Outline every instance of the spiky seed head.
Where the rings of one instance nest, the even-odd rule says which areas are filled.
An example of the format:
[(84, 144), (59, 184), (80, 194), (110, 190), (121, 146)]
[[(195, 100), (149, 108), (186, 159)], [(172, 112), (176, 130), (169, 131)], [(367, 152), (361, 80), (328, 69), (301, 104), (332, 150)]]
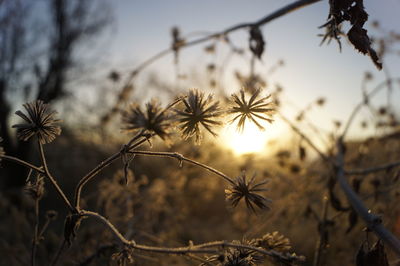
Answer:
[[(247, 249), (245, 248), (228, 248), (224, 254), (224, 260), (221, 264), (221, 265), (228, 266), (250, 266), (261, 265), (264, 259), (262, 255), (259, 254), (258, 255), (256, 251)], [(252, 240), (248, 240), (244, 239), (241, 241), (235, 240), (231, 242), (234, 244), (250, 246), (254, 246), (254, 241)]]
[(157, 100), (153, 99), (146, 104), (144, 112), (138, 104), (134, 103), (129, 105), (128, 109), (122, 112), (122, 121), (124, 125), (121, 129), (127, 132), (136, 132), (140, 130), (144, 130), (149, 133), (153, 133), (157, 135), (162, 139), (165, 140), (169, 139), (169, 130), (171, 127), (171, 117), (165, 109), (161, 108), (160, 104)]
[(273, 231), (275, 232), (265, 234), (260, 238), (255, 239), (255, 245), (259, 247), (263, 248), (267, 250), (274, 250), (279, 252), (284, 253), (288, 252), (291, 248), (291, 244), (289, 239), (277, 231)]
[(24, 123), (17, 124), (12, 126), (12, 127), (17, 129), (17, 136), (19, 140), (25, 141), (29, 140), (33, 136), (37, 137), (41, 144), (46, 144), (52, 142), (61, 132), (61, 128), (56, 124), (61, 121), (53, 116), (58, 112), (50, 110), (49, 105), (40, 100), (37, 100), (32, 102), (24, 104), (23, 106), (27, 112), (26, 114), (19, 110), (14, 113), (24, 120)]
[(236, 207), (242, 198), (243, 198), (248, 209), (256, 213), (256, 207), (263, 210), (269, 210), (270, 208), (269, 206), (272, 201), (259, 194), (261, 192), (267, 191), (268, 190), (262, 187), (269, 181), (267, 180), (263, 181), (259, 183), (255, 183), (255, 174), (249, 181), (247, 178), (245, 172), (241, 172), (243, 173), (235, 179), (233, 184), (227, 189), (225, 191), (226, 198), (228, 202), (230, 202), (233, 207)]
[(205, 94), (196, 89), (192, 89), (185, 98), (182, 99), (183, 109), (175, 109), (177, 116), (177, 120), (180, 126), (183, 138), (187, 139), (195, 135), (197, 145), (201, 142), (202, 136), (200, 127), (203, 127), (214, 136), (218, 135), (214, 132), (213, 127), (221, 125), (221, 122), (216, 120), (221, 116), (221, 112), (218, 101), (213, 101), (212, 95), (205, 96)]
[(265, 128), (256, 120), (260, 119), (272, 123), (272, 116), (275, 111), (273, 103), (269, 101), (270, 95), (264, 97), (260, 96), (261, 90), (257, 89), (252, 95), (250, 99), (246, 99), (244, 90), (241, 90), (239, 94), (232, 94), (232, 98), (234, 105), (229, 109), (229, 113), (236, 116), (230, 121), (232, 123), (238, 120), (238, 124), (237, 125), (238, 129), (242, 131), (244, 129), (245, 123), (247, 118), (258, 126), (262, 131)]

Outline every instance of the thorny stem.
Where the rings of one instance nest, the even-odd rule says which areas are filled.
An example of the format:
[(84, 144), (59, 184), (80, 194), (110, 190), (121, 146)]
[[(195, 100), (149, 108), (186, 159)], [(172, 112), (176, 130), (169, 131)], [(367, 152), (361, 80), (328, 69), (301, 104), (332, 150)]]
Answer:
[(176, 152), (162, 152), (144, 151), (140, 151), (137, 150), (129, 152), (136, 155), (152, 156), (176, 158), (180, 163), (184, 161), (185, 161), (198, 166), (207, 170), (221, 177), (228, 182), (232, 184), (235, 184), (233, 180), (229, 177), (223, 173), (209, 166), (196, 161), (185, 157), (183, 155)]
[(383, 226), (382, 221), (380, 217), (370, 212), (364, 205), (362, 201), (354, 191), (349, 184), (347, 180), (345, 175), (344, 164), (344, 148), (343, 139), (339, 138), (337, 145), (338, 152), (337, 157), (337, 163), (336, 172), (338, 181), (347, 198), (349, 202), (357, 213), (365, 222), (370, 230), (374, 231), (377, 236), (381, 239), (389, 246), (390, 246), (397, 255), (400, 256), (400, 241), (389, 231)]
[(56, 190), (57, 192), (63, 200), (64, 202), (68, 207), (71, 212), (75, 212), (75, 208), (73, 207), (68, 199), (54, 178), (49, 171), (46, 160), (43, 148), (43, 144), (38, 140), (39, 147), (41, 160), (42, 162), (45, 174), (48, 178)]
[(255, 251), (268, 256), (279, 257), (283, 257), (280, 253), (273, 250), (267, 250), (260, 248), (242, 244), (238, 244), (225, 241), (218, 241), (205, 243), (197, 245), (192, 244), (188, 246), (172, 248), (164, 247), (159, 247), (149, 246), (137, 244), (132, 240), (128, 240), (125, 238), (123, 236), (108, 219), (95, 212), (81, 210), (79, 215), (86, 216), (95, 218), (99, 220), (105, 225), (109, 228), (114, 235), (122, 244), (126, 245), (131, 248), (142, 251), (159, 253), (170, 254), (186, 254), (201, 253), (205, 254), (210, 253), (218, 253), (218, 250), (215, 248), (226, 248), (228, 247), (246, 249)]
[[(321, 1), (322, 0), (298, 0), (277, 10), (266, 16), (260, 19), (255, 22), (241, 23), (230, 27), (223, 30), (219, 32), (213, 33), (201, 38), (186, 42), (180, 45), (179, 48), (184, 48), (192, 46), (228, 35), (228, 34), (241, 29), (256, 27), (259, 27), (300, 8), (305, 7), (311, 4)], [(114, 106), (119, 106), (121, 102), (126, 98), (124, 97), (120, 97), (124, 94), (129, 94), (133, 87), (130, 85), (135, 76), (143, 70), (154, 62), (169, 54), (174, 52), (174, 47), (169, 47), (159, 52), (143, 62), (136, 67), (132, 70), (130, 75), (124, 84), (121, 92), (117, 102)], [(106, 114), (103, 118), (110, 119), (111, 111), (110, 114)]]
[[(141, 145), (143, 143), (148, 140), (149, 136), (145, 137), (143, 135), (143, 131), (141, 131), (129, 141), (127, 145), (126, 145), (118, 152), (114, 154), (102, 162), (98, 165), (96, 167), (83, 177), (80, 180), (78, 184), (75, 189), (74, 202), (75, 200), (74, 204), (75, 208), (79, 210), (80, 206), (80, 202), (81, 194), (82, 190), (85, 185), (86, 184), (103, 169), (119, 158), (122, 154)], [(142, 137), (144, 137), (143, 139), (135, 143), (133, 143)]]
[(4, 155), (0, 157), (4, 160), (5, 160), (16, 163), (25, 167), (28, 168), (32, 169), (38, 172), (38, 173), (45, 174), (45, 171), (40, 167), (38, 167), (27, 162), (18, 158), (12, 156)]

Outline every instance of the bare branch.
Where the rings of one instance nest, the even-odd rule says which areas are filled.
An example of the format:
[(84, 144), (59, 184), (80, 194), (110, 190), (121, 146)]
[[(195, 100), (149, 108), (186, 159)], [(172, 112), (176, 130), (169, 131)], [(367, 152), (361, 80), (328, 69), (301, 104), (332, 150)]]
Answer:
[(278, 112), (279, 116), (288, 124), (293, 131), (294, 131), (306, 141), (311, 147), (311, 148), (315, 150), (321, 158), (325, 161), (330, 161), (330, 158), (323, 153), (311, 140), (311, 139), (304, 134), (298, 127), (282, 114), (283, 113)]
[(381, 239), (389, 246), (390, 246), (395, 253), (400, 256), (400, 243), (399, 239), (383, 226), (382, 219), (378, 216), (374, 214), (366, 207), (362, 201), (354, 191), (349, 184), (347, 180), (345, 175), (344, 164), (344, 147), (341, 137), (337, 143), (338, 154), (337, 155), (337, 163), (336, 172), (338, 181), (347, 198), (349, 202), (357, 213), (364, 221), (367, 225), (367, 227), (371, 230)]
[[(129, 141), (128, 145), (124, 146), (120, 151), (114, 154), (98, 165), (96, 167), (83, 177), (80, 180), (75, 189), (74, 200), (74, 204), (76, 209), (79, 209), (80, 205), (81, 192), (84, 186), (95, 176), (102, 170), (120, 157), (123, 153), (135, 148), (139, 146), (146, 141), (147, 141), (150, 136), (144, 136), (143, 133), (145, 132), (141, 131)], [(141, 139), (139, 138), (143, 137), (142, 139), (135, 143), (136, 140)]]
[(381, 171), (387, 170), (397, 166), (400, 166), (400, 161), (395, 161), (397, 162), (394, 162), (378, 166), (370, 168), (362, 169), (358, 169), (346, 171), (345, 173), (349, 175), (364, 175), (376, 172)]
[(235, 184), (233, 180), (228, 176), (221, 172), (209, 166), (191, 159), (184, 157), (183, 155), (176, 152), (162, 152), (142, 151), (138, 151), (136, 150), (134, 151), (129, 152), (136, 155), (154, 156), (176, 158), (181, 164), (184, 160), (185, 161), (198, 166), (207, 170), (221, 177), (228, 182), (232, 184)]
[(137, 244), (132, 240), (128, 240), (125, 238), (123, 236), (108, 219), (95, 212), (81, 210), (79, 215), (86, 216), (95, 218), (100, 221), (109, 228), (114, 235), (122, 244), (126, 245), (131, 248), (142, 251), (159, 253), (172, 254), (181, 254), (179, 255), (196, 253), (205, 254), (211, 254), (219, 252), (219, 248), (223, 249), (229, 247), (234, 248), (238, 248), (250, 250), (258, 252), (264, 255), (280, 258), (285, 258), (282, 254), (273, 250), (268, 250), (248, 245), (240, 244), (224, 241), (217, 241), (200, 244), (196, 245), (192, 245), (180, 247), (171, 248), (165, 247), (159, 247), (149, 246)]
[(30, 164), (30, 163), (15, 157), (6, 155), (4, 155), (0, 157), (4, 160), (10, 161), (30, 169), (37, 171), (38, 173), (45, 174), (45, 171), (40, 167)]
[(387, 86), (390, 86), (391, 83), (395, 81), (400, 81), (400, 79), (388, 79), (380, 83), (370, 92), (366, 95), (365, 95), (363, 100), (354, 108), (348, 120), (347, 121), (343, 131), (340, 137), (344, 140), (348, 132), (350, 127), (354, 120), (356, 116), (363, 106), (367, 105), (369, 100), (374, 96), (381, 90)]

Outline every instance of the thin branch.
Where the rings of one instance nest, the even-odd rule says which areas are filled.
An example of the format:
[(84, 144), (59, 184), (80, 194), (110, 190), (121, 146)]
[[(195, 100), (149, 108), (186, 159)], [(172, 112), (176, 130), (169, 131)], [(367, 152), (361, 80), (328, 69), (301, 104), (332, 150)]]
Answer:
[(39, 147), (41, 160), (42, 162), (45, 174), (52, 184), (60, 196), (71, 212), (75, 212), (75, 208), (73, 207), (68, 199), (54, 178), (49, 171), (46, 160), (43, 148), (43, 144), (38, 140)]
[(398, 162), (394, 162), (370, 168), (362, 169), (349, 170), (345, 172), (346, 174), (351, 175), (364, 175), (376, 172), (390, 169), (400, 165), (400, 161), (396, 161)]
[(304, 139), (311, 147), (311, 148), (315, 150), (324, 161), (330, 161), (330, 159), (313, 143), (310, 138), (309, 138), (293, 123), (280, 112), (277, 112), (280, 117), (290, 126), (293, 131), (294, 131)]
[(16, 163), (27, 168), (33, 169), (34, 170), (38, 172), (38, 173), (45, 174), (45, 171), (40, 167), (36, 166), (18, 158), (12, 156), (4, 155), (2, 156), (0, 156), (3, 160), (5, 160)]
[[(191, 41), (187, 41), (183, 43), (178, 47), (179, 49), (186, 48), (192, 46), (225, 36), (235, 31), (242, 29), (262, 26), (278, 18), (296, 10), (300, 8), (305, 7), (311, 4), (321, 1), (322, 0), (298, 0), (281, 8), (262, 18), (254, 22), (240, 23), (225, 29), (219, 32), (213, 33), (197, 39)], [(134, 78), (144, 69), (150, 65), (154, 62), (169, 54), (174, 52), (174, 47), (169, 47), (157, 53), (146, 60), (133, 69), (130, 74), (123, 86), (117, 101), (112, 110), (116, 110), (117, 107), (123, 102), (126, 97), (123, 97), (123, 95), (129, 95), (132, 90), (132, 86), (130, 86)], [(103, 116), (103, 121), (109, 121), (111, 114), (111, 112)]]
[(125, 145), (122, 149), (105, 160), (98, 165), (96, 167), (83, 177), (80, 180), (75, 189), (74, 200), (74, 205), (76, 209), (80, 209), (80, 203), (81, 193), (84, 186), (95, 176), (102, 170), (116, 160), (124, 153), (139, 146), (143, 143), (148, 140), (149, 136), (144, 137), (143, 139), (135, 143), (133, 143), (139, 139), (139, 138), (143, 137), (143, 131), (141, 131), (129, 141), (128, 145)]
[(192, 245), (180, 247), (171, 248), (165, 247), (159, 247), (149, 246), (137, 244), (132, 240), (127, 240), (115, 227), (109, 220), (97, 213), (85, 210), (81, 210), (79, 215), (86, 216), (95, 218), (99, 220), (105, 225), (109, 228), (114, 235), (122, 244), (126, 245), (131, 248), (142, 251), (159, 253), (170, 254), (191, 254), (196, 253), (203, 254), (218, 253), (218, 250), (214, 248), (226, 248), (228, 247), (245, 249), (255, 251), (268, 256), (283, 258), (282, 254), (273, 250), (267, 250), (260, 248), (252, 246), (242, 244), (238, 244), (225, 241), (218, 241), (200, 244), (198, 245)]
[(381, 90), (390, 84), (394, 81), (400, 81), (400, 79), (388, 79), (378, 84), (372, 91), (365, 95), (364, 94), (364, 99), (354, 108), (348, 120), (347, 121), (343, 131), (340, 137), (344, 140), (348, 132), (350, 127), (354, 120), (356, 116), (359, 112), (363, 106), (367, 105), (369, 100), (376, 94)]
[(349, 202), (357, 213), (364, 221), (367, 225), (367, 227), (371, 230), (381, 239), (389, 246), (390, 246), (395, 253), (400, 257), (400, 243), (399, 239), (383, 226), (381, 218), (368, 210), (362, 201), (354, 191), (349, 184), (347, 180), (345, 175), (344, 164), (344, 148), (343, 139), (339, 138), (337, 145), (338, 152), (337, 157), (337, 163), (336, 172), (338, 181), (347, 198)]
[(228, 182), (232, 184), (234, 184), (234, 182), (230, 177), (219, 171), (209, 166), (183, 156), (183, 155), (176, 152), (161, 152), (145, 151), (141, 151), (135, 150), (130, 152), (128, 152), (137, 155), (151, 156), (175, 158), (181, 163), (184, 161), (188, 162), (195, 165), (205, 169), (221, 177)]
[(122, 244), (130, 246), (130, 245), (134, 244), (134, 241), (130, 241), (125, 238), (115, 227), (108, 219), (95, 212), (83, 210), (80, 210), (80, 215), (82, 216), (86, 216), (93, 217), (99, 220), (104, 224), (111, 230), (114, 235)]

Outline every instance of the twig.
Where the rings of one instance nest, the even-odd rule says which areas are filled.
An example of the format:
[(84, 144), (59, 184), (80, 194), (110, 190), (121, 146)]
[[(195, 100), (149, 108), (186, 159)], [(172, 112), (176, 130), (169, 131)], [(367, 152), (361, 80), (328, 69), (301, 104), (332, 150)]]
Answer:
[(332, 161), (314, 144), (311, 140), (311, 139), (306, 136), (298, 127), (282, 114), (283, 113), (278, 112), (278, 114), (291, 128), (294, 131), (304, 139), (319, 155), (324, 161)]
[(104, 217), (97, 213), (85, 210), (81, 210), (79, 215), (85, 216), (89, 216), (95, 218), (99, 220), (105, 225), (109, 228), (114, 235), (122, 244), (126, 245), (130, 248), (137, 250), (149, 252), (161, 253), (168, 254), (177, 254), (181, 255), (186, 254), (192, 254), (196, 253), (201, 254), (209, 254), (218, 253), (218, 250), (214, 248), (226, 248), (228, 247), (245, 249), (255, 251), (268, 256), (277, 257), (282, 258), (282, 254), (273, 250), (267, 250), (260, 248), (242, 244), (238, 244), (225, 241), (218, 241), (205, 243), (196, 245), (192, 245), (174, 248), (149, 246), (137, 244), (132, 240), (127, 240), (115, 227), (115, 226)]
[(135, 143), (133, 143), (142, 137), (143, 137), (143, 131), (140, 131), (137, 135), (132, 138), (128, 143), (128, 145), (126, 145), (118, 152), (114, 154), (107, 159), (102, 162), (98, 165), (96, 167), (83, 177), (80, 180), (75, 189), (74, 200), (74, 204), (75, 208), (79, 210), (80, 206), (80, 202), (81, 194), (83, 187), (95, 176), (103, 169), (119, 158), (122, 154), (141, 145), (143, 143), (148, 140), (148, 137), (145, 137), (141, 140)]
[(60, 196), (71, 212), (75, 212), (75, 208), (73, 207), (68, 199), (54, 178), (49, 171), (45, 157), (44, 151), (43, 148), (43, 144), (38, 140), (40, 155), (41, 159), (45, 174), (52, 184)]
[(398, 166), (400, 166), (400, 161), (396, 161), (398, 162), (394, 162), (370, 168), (362, 169), (349, 170), (345, 172), (345, 174), (352, 175), (364, 175), (376, 172), (385, 170)]
[(130, 152), (128, 152), (137, 155), (152, 156), (165, 157), (176, 158), (181, 164), (184, 160), (185, 161), (198, 166), (207, 170), (221, 177), (228, 182), (234, 185), (234, 181), (229, 177), (223, 173), (209, 166), (196, 161), (185, 157), (183, 155), (176, 152), (161, 152), (145, 151), (141, 151), (135, 150)]
[(380, 217), (374, 214), (367, 209), (362, 201), (354, 191), (349, 184), (347, 180), (345, 175), (344, 164), (344, 148), (343, 139), (339, 138), (337, 145), (338, 154), (337, 155), (337, 163), (336, 172), (338, 181), (347, 198), (349, 202), (357, 213), (364, 221), (367, 225), (368, 228), (374, 232), (381, 239), (389, 246), (390, 246), (395, 253), (400, 257), (400, 241), (388, 230), (383, 226), (382, 221)]
[(5, 160), (16, 163), (27, 168), (32, 169), (38, 172), (38, 173), (45, 174), (45, 171), (40, 167), (36, 166), (18, 158), (12, 156), (4, 155), (0, 157), (4, 160)]
[(358, 104), (353, 110), (348, 120), (347, 121), (343, 131), (340, 137), (344, 140), (348, 132), (350, 127), (359, 111), (360, 111), (362, 107), (368, 104), (366, 101), (367, 101), (386, 86), (394, 81), (398, 80), (400, 79), (388, 79), (378, 84), (372, 91), (365, 95), (363, 101)]

